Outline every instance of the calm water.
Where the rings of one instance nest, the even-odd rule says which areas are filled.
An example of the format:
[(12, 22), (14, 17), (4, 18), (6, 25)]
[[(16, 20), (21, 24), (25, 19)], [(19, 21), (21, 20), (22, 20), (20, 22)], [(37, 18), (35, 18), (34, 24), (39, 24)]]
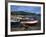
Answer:
[[(11, 28), (13, 28), (22, 27), (22, 23), (21, 25), (20, 22), (11, 22)], [(37, 16), (36, 19), (39, 20), (38, 24), (40, 24), (40, 18), (41, 17)]]

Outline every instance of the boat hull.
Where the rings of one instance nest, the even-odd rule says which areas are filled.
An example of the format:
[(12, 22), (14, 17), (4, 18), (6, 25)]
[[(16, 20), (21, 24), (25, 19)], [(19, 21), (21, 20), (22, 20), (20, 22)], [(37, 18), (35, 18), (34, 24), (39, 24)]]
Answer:
[(38, 23), (37, 19), (36, 21), (26, 21), (20, 22), (24, 25), (33, 26), (37, 24)]

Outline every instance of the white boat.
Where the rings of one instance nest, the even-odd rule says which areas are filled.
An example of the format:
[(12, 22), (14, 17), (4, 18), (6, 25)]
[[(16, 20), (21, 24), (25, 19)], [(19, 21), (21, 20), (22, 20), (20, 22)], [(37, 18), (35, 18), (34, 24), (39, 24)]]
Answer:
[(38, 20), (33, 20), (35, 21), (24, 21), (20, 22), (25, 24), (26, 23), (31, 24), (38, 23)]
[(33, 25), (36, 25), (38, 22), (38, 20), (34, 18), (29, 18), (27, 19), (25, 18), (21, 20), (21, 23), (24, 25), (31, 25), (29, 26)]

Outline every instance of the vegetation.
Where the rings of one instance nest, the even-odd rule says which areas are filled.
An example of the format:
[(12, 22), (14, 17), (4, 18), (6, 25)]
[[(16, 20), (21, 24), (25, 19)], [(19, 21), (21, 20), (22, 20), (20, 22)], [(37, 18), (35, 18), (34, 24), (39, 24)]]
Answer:
[(15, 11), (10, 13), (12, 14), (10, 15), (36, 15), (40, 16), (40, 14), (37, 14), (30, 12), (19, 11)]

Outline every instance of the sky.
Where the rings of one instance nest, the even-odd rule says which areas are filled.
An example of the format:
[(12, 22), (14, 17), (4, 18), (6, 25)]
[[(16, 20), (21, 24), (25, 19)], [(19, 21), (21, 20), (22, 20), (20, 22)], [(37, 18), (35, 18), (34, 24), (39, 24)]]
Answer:
[(30, 12), (38, 14), (40, 14), (41, 10), (41, 7), (39, 6), (21, 6), (11, 5), (11, 11), (21, 11)]

